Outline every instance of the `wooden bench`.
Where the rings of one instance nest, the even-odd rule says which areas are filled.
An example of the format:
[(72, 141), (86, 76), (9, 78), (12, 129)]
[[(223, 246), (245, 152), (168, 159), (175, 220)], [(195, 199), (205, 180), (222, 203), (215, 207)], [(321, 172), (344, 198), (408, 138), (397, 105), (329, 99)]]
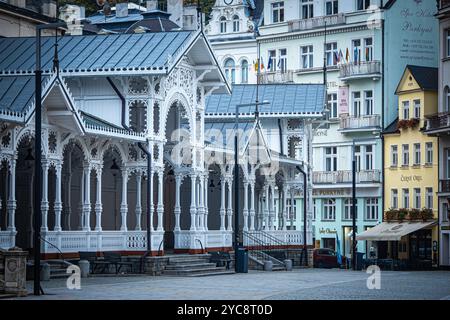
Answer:
[(210, 252), (211, 255), (210, 260), (211, 263), (216, 263), (216, 266), (219, 267), (226, 266), (226, 269), (230, 269), (231, 257), (229, 253), (227, 252), (223, 252), (217, 251), (215, 252)]
[(129, 267), (131, 272), (133, 272), (133, 262), (127, 261), (123, 261), (122, 258), (121, 254), (118, 252), (104, 252), (104, 258), (110, 265), (114, 265), (116, 270), (116, 274), (118, 274), (123, 266), (127, 266)]

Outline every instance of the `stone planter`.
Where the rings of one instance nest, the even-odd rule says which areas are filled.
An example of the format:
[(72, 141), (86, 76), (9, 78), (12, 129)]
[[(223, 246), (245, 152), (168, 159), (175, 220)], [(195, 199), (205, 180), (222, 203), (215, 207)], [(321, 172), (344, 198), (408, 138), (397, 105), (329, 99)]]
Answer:
[(12, 248), (7, 251), (0, 250), (0, 293), (7, 294), (13, 294), (19, 296), (27, 296), (26, 283), (26, 261), (28, 253), (25, 251), (23, 251), (19, 248)]

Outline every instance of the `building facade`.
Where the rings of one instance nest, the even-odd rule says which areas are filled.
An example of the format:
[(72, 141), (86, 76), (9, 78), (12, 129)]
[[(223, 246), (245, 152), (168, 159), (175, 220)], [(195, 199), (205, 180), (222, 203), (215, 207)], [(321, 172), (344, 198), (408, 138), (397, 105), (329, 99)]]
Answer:
[(438, 113), (428, 117), (427, 121), (426, 130), (427, 134), (434, 136), (439, 138), (439, 187), (438, 192), (439, 202), (438, 206), (439, 210), (439, 221), (440, 229), (439, 233), (440, 243), (440, 266), (450, 268), (450, 213), (449, 209), (450, 189), (450, 140), (449, 136), (450, 128), (449, 116), (450, 108), (450, 2), (445, 0), (437, 0), (438, 8), (437, 20), (439, 21), (439, 38), (440, 42), (439, 57), (439, 72), (438, 95)]
[[(350, 255), (352, 234), (351, 189), (352, 178), (351, 167), (353, 156), (357, 164), (357, 232), (361, 232), (382, 222), (383, 201), (382, 183), (383, 179), (381, 130), (397, 117), (397, 100), (395, 89), (405, 66), (413, 61), (421, 61), (426, 66), (437, 66), (437, 59), (434, 53), (438, 43), (436, 35), (437, 25), (433, 15), (437, 7), (431, 2), (403, 1), (286, 1), (264, 1), (264, 23), (259, 27), (260, 35), (257, 39), (265, 66), (261, 76), (261, 82), (327, 83), (328, 123), (316, 125), (313, 142), (314, 223), (316, 246), (336, 248), (336, 237), (340, 239), (342, 254)], [(371, 245), (362, 240), (358, 244), (358, 251), (366, 253)]]
[(422, 221), (432, 221), (436, 222), (402, 237), (397, 243), (387, 242), (378, 243), (378, 252), (379, 258), (395, 258), (401, 261), (408, 261), (411, 267), (419, 267), (419, 261), (426, 261), (431, 266), (438, 267), (438, 245), (439, 239), (437, 222), (438, 218), (438, 139), (424, 133), (425, 117), (436, 113), (438, 106), (437, 89), (438, 69), (413, 66), (408, 66), (399, 84), (397, 91), (399, 98), (399, 119), (393, 122), (384, 133), (384, 164), (385, 168), (384, 195), (386, 206), (384, 217), (384, 222), (405, 221), (413, 222)]

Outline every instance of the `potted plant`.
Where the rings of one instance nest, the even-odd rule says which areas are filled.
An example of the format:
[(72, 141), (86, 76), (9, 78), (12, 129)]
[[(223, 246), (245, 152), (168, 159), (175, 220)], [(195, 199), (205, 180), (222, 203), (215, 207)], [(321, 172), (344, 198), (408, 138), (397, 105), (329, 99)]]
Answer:
[(419, 220), (421, 217), (421, 210), (417, 209), (411, 209), (409, 212), (408, 216), (409, 220), (413, 221), (414, 220)]
[(430, 220), (434, 218), (433, 210), (428, 208), (423, 208), (420, 212), (421, 219), (424, 221)]
[(411, 118), (413, 119), (408, 120), (408, 126), (409, 128), (413, 128), (417, 126), (419, 124), (420, 120), (416, 118)]
[(400, 222), (404, 220), (407, 217), (408, 213), (408, 209), (404, 208), (398, 210), (398, 219)]
[(385, 212), (385, 220), (389, 222), (390, 221), (397, 220), (398, 218), (398, 210), (392, 208)]
[(404, 120), (400, 120), (397, 125), (397, 129), (404, 129), (408, 128), (408, 126), (409, 120), (402, 119)]

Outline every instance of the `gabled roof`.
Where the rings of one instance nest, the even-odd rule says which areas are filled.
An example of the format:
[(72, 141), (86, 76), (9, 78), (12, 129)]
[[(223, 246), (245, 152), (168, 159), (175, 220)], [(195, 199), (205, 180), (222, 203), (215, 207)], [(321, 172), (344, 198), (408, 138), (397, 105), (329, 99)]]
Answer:
[(398, 128), (398, 123), (399, 119), (397, 117), (383, 132), (383, 134), (396, 134), (400, 133), (399, 129)]
[[(58, 46), (61, 73), (71, 74), (97, 72), (114, 73), (120, 73), (141, 71), (148, 73), (152, 71), (163, 73), (167, 71), (170, 58), (174, 57), (188, 45), (192, 32), (179, 31), (173, 32), (130, 34), (96, 35), (72, 36), (65, 36), (59, 39)], [(35, 37), (23, 37), (21, 38), (0, 38), (0, 75), (11, 74), (33, 74), (35, 67)], [(54, 48), (54, 37), (43, 37), (41, 41), (42, 63), (42, 70), (46, 73), (51, 73)]]
[[(265, 85), (259, 85), (258, 94), (260, 102), (266, 101), (270, 104), (260, 106), (260, 116), (277, 115), (281, 116), (286, 115), (317, 117), (321, 116), (324, 109), (325, 99), (325, 89), (324, 85), (318, 84), (269, 84)], [(236, 105), (245, 104), (250, 104), (256, 102), (256, 85), (234, 85), (231, 95), (223, 94), (214, 94), (208, 97), (206, 101), (206, 117), (223, 116), (233, 116), (236, 111)], [(255, 108), (251, 106), (249, 107), (240, 108), (240, 114), (245, 114), (249, 115), (253, 113)]]
[(400, 87), (403, 80), (405, 76), (407, 71), (409, 70), (419, 86), (422, 90), (427, 91), (425, 90), (432, 91), (438, 91), (439, 84), (438, 83), (439, 79), (438, 70), (437, 68), (418, 66), (412, 65), (407, 65), (399, 83), (396, 90), (396, 94), (400, 91)]

